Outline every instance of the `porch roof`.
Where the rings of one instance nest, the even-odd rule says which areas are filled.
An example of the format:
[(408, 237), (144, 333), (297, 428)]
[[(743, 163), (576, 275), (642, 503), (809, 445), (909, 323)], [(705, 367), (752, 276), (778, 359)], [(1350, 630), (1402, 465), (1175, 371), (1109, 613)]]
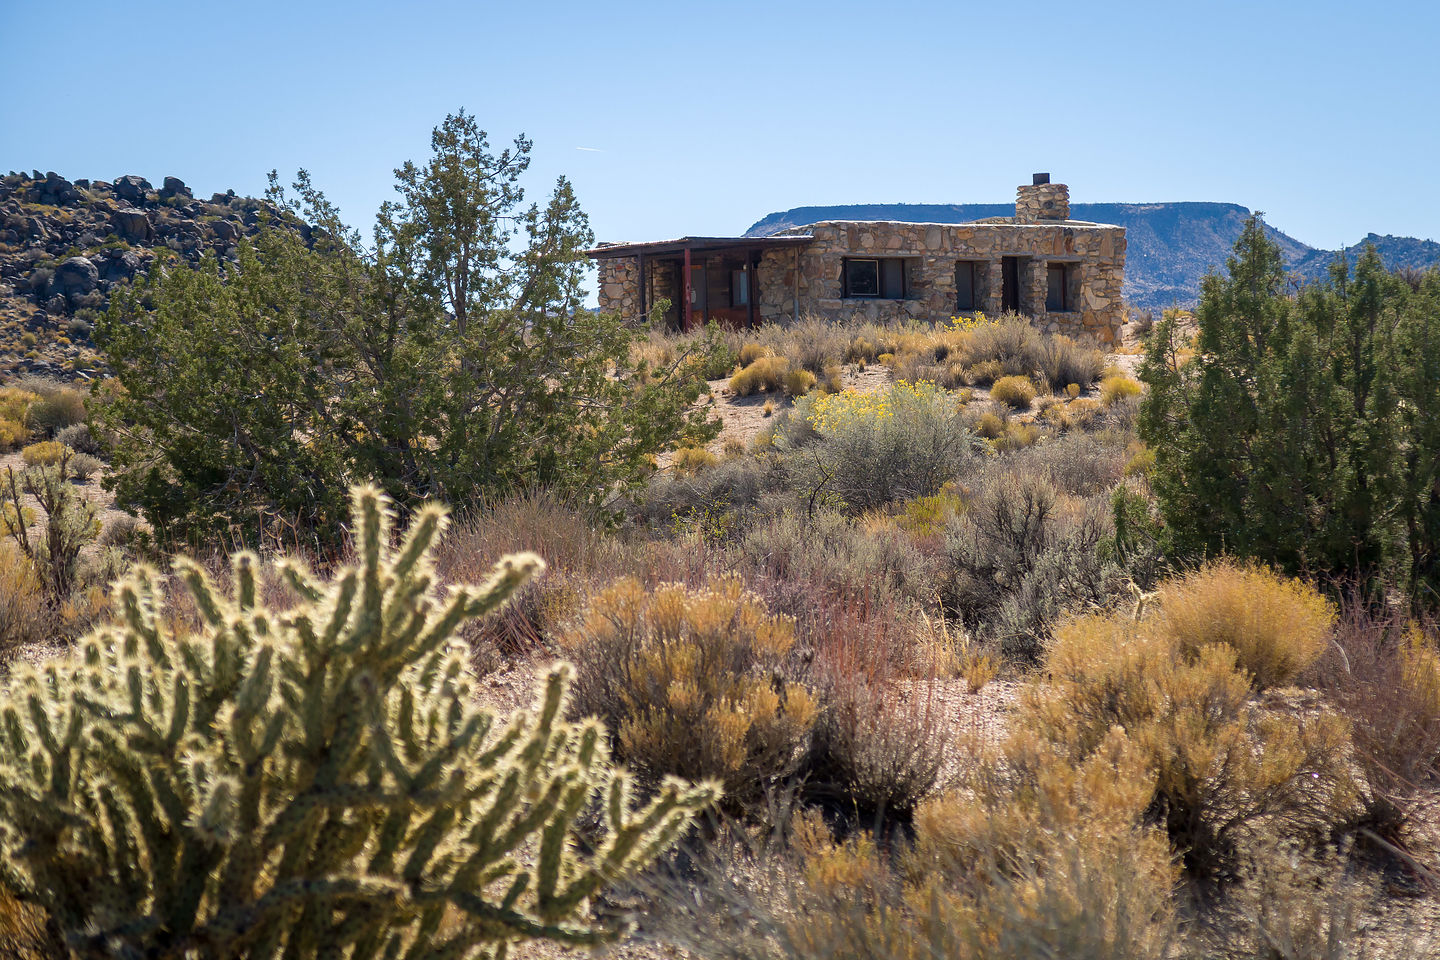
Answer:
[(654, 256), (682, 252), (688, 249), (693, 253), (717, 252), (721, 251), (772, 248), (804, 245), (812, 241), (814, 237), (809, 234), (768, 237), (686, 237), (677, 239), (647, 242), (631, 242), (604, 244), (585, 252), (589, 257), (597, 259), (640, 256)]

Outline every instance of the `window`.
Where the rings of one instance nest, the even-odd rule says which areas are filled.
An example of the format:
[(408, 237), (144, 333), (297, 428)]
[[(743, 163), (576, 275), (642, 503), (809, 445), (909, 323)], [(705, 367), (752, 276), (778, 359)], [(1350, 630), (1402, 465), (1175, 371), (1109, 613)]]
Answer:
[(956, 311), (971, 311), (980, 309), (981, 299), (980, 289), (987, 266), (984, 262), (960, 261), (956, 263), (956, 288), (957, 292)]
[(731, 307), (742, 307), (749, 305), (749, 274), (746, 269), (731, 270)]
[(1048, 285), (1046, 301), (1046, 312), (1064, 312), (1070, 310), (1068, 292), (1068, 268), (1065, 264), (1051, 263), (1048, 266)]
[(848, 258), (843, 261), (844, 296), (854, 298), (905, 299), (907, 295), (905, 260), (898, 258), (868, 259)]

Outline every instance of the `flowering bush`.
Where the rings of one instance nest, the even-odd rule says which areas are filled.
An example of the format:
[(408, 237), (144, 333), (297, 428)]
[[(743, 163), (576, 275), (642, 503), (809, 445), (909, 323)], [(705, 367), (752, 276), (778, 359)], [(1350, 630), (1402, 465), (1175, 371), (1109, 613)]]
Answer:
[(824, 504), (859, 511), (935, 493), (948, 481), (954, 479), (979, 450), (978, 442), (961, 421), (961, 405), (955, 397), (932, 382), (899, 382), (883, 392), (861, 393), (849, 390), (834, 394), (811, 394), (796, 401), (795, 424), (781, 450), (794, 488), (813, 506)]

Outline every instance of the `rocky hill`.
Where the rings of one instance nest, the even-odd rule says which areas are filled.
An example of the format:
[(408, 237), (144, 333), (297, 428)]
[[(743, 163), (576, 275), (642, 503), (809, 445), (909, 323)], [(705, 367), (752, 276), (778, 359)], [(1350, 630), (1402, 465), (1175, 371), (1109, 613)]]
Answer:
[[(224, 258), (235, 257), (238, 240), (255, 232), (263, 212), (280, 218), (280, 211), (266, 201), (224, 193), (199, 201), (181, 180), (167, 176), (158, 189), (141, 176), (121, 176), (114, 181), (68, 180), (54, 173), (12, 173), (0, 179), (0, 376), (22, 373), (85, 378), (99, 369), (90, 338), (95, 317), (106, 307), (113, 288), (148, 270), (155, 258), (196, 262), (209, 250)], [(293, 227), (303, 233), (308, 229), (297, 223)]]
[[(1143, 204), (1071, 203), (1071, 214), (1074, 219), (1122, 225), (1127, 229), (1128, 245), (1124, 296), (1131, 305), (1151, 309), (1192, 304), (1198, 295), (1200, 280), (1208, 270), (1222, 267), (1250, 211), (1241, 205), (1225, 203), (1180, 202)], [(823, 220), (885, 220), (950, 223), (1014, 214), (1012, 204), (857, 204), (849, 205), (802, 207), (768, 215), (749, 228), (746, 236), (761, 236)], [(1352, 261), (1366, 243), (1373, 242), (1390, 268), (1426, 267), (1440, 263), (1440, 242), (1372, 234), (1344, 252)], [(1311, 280), (1323, 277), (1339, 251), (1320, 250), (1270, 227), (1270, 235), (1279, 243), (1290, 269), (1300, 279)]]

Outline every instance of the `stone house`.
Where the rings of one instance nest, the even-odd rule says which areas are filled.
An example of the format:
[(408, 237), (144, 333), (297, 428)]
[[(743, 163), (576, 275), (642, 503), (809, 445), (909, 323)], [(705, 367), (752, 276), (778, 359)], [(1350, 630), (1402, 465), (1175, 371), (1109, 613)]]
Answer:
[(1043, 331), (1090, 335), (1104, 343), (1116, 342), (1125, 316), (1121, 300), (1126, 244), (1124, 227), (1070, 220), (1068, 186), (1049, 182), (1049, 174), (1035, 174), (1032, 184), (1018, 187), (1015, 215), (955, 224), (878, 221), (825, 221), (761, 237), (691, 237), (657, 242), (604, 244), (587, 253), (599, 263), (599, 308), (633, 320), (645, 316), (661, 299), (670, 302), (666, 320), (675, 329), (687, 329), (713, 319), (735, 327), (815, 315), (831, 319), (936, 320), (979, 312), (994, 315), (1010, 310), (1031, 317)]

